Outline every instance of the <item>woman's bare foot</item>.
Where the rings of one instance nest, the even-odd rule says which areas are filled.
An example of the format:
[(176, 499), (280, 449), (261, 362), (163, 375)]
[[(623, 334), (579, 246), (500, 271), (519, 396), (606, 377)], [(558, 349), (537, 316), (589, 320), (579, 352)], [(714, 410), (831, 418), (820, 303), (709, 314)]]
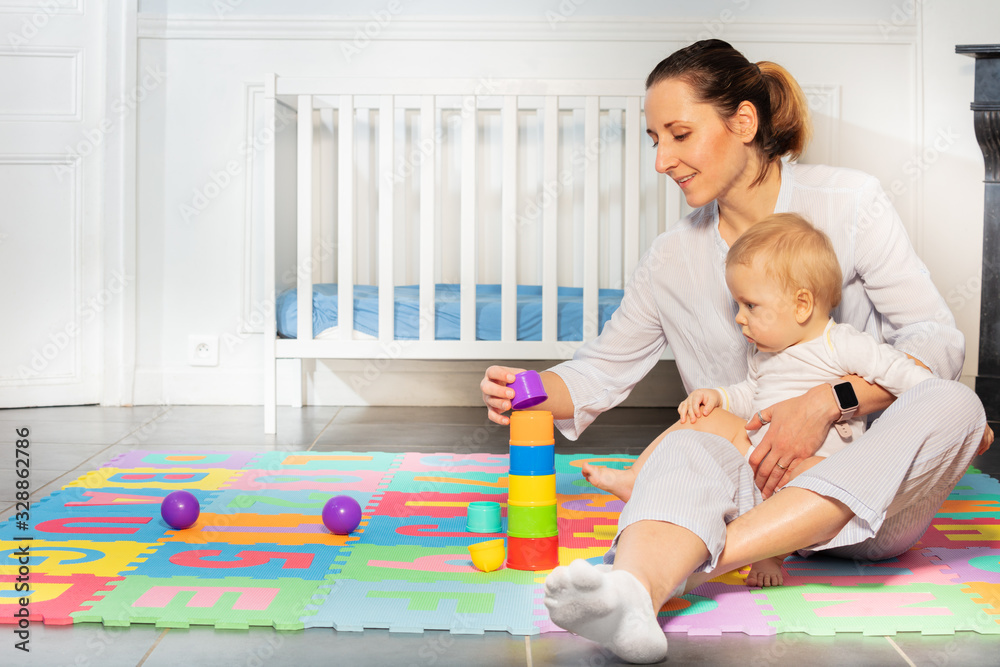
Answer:
[(582, 467), (582, 474), (593, 486), (613, 494), (621, 500), (627, 502), (631, 495), (637, 473), (630, 469), (623, 470), (593, 465), (586, 462)]
[(785, 556), (776, 556), (753, 563), (746, 580), (746, 585), (750, 587), (766, 587), (779, 586), (783, 585), (782, 563)]

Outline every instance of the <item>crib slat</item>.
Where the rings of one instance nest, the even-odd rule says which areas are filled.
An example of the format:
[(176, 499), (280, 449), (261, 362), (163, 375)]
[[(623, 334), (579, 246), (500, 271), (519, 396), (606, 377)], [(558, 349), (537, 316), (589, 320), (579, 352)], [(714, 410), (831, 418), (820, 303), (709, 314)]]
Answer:
[(420, 194), (419, 289), (419, 336), (420, 340), (433, 340), (435, 333), (435, 233), (435, 180), (436, 175), (435, 158), (437, 143), (434, 138), (435, 118), (435, 97), (424, 95), (421, 99), (420, 124), (420, 152), (421, 156), (420, 171)]
[(585, 101), (584, 120), (585, 149), (587, 157), (584, 176), (584, 250), (583, 255), (584, 269), (583, 292), (583, 341), (596, 337), (598, 326), (597, 306), (598, 302), (598, 284), (599, 248), (598, 244), (600, 191), (599, 168), (599, 97), (590, 95)]
[(461, 256), (460, 329), (460, 341), (476, 341), (476, 272), (476, 186), (477, 178), (476, 147), (478, 135), (478, 117), (475, 97), (470, 96), (463, 99), (461, 176), (460, 247)]
[[(265, 319), (264, 344), (265, 350), (264, 389), (264, 434), (272, 434), (276, 433), (276, 344), (277, 334), (275, 305), (274, 300), (276, 292), (276, 231), (275, 220), (276, 206), (275, 173), (276, 155), (275, 140), (266, 143), (264, 154), (264, 177), (265, 181), (264, 198), (264, 301)], [(268, 74), (265, 79), (264, 112), (264, 127), (274, 136), (276, 119), (275, 74)]]
[(313, 340), (313, 286), (314, 282), (312, 257), (313, 231), (313, 185), (314, 181), (313, 162), (313, 118), (312, 95), (299, 95), (297, 103), (298, 108), (297, 131), (297, 264), (296, 268), (297, 286), (297, 336), (299, 340)]
[(623, 261), (623, 284), (629, 279), (637, 266), (639, 255), (639, 214), (640, 192), (640, 140), (642, 133), (640, 122), (640, 98), (630, 97), (626, 99), (625, 120), (625, 178), (624, 182)]
[(501, 233), (501, 340), (505, 342), (515, 342), (517, 337), (516, 235), (517, 167), (517, 97), (512, 95), (504, 96), (501, 114), (502, 150)]
[(323, 193), (324, 187), (321, 161), (323, 134), (322, 120), (320, 112), (317, 108), (309, 114), (313, 125), (312, 148), (311, 154), (312, 162), (312, 200), (311, 223), (312, 232), (311, 253), (311, 281), (314, 285), (324, 283), (323, 276), (324, 265), (330, 262), (331, 258), (327, 257), (323, 251), (324, 228), (323, 224), (324, 202)]
[[(379, 291), (378, 304), (379, 340), (385, 342), (394, 340), (394, 277), (393, 273), (394, 265), (393, 225), (394, 219), (394, 177), (382, 177), (377, 184), (378, 190), (378, 248), (379, 258), (378, 279)], [(379, 115), (380, 122), (379, 137), (379, 173), (389, 174), (389, 166), (393, 164), (395, 117), (393, 95), (381, 96)]]
[(558, 101), (556, 96), (547, 96), (545, 100), (543, 124), (543, 191), (541, 195), (542, 206), (543, 244), (542, 305), (542, 341), (555, 342), (557, 338), (557, 264), (558, 250), (557, 246), (558, 180)]
[(624, 141), (621, 135), (624, 119), (624, 109), (610, 108), (601, 112), (601, 120), (599, 124), (600, 146), (601, 153), (598, 159), (599, 172), (602, 176), (599, 231), (598, 243), (602, 260), (598, 273), (598, 284), (607, 287), (617, 287), (623, 273), (624, 191)]
[(338, 126), (339, 151), (338, 170), (338, 221), (338, 319), (339, 339), (349, 339), (353, 338), (354, 319), (353, 296), (354, 266), (354, 215), (355, 211), (354, 172), (354, 101), (352, 95), (340, 95)]
[(335, 263), (331, 250), (336, 247), (336, 181), (335, 142), (333, 134), (335, 123), (334, 108), (322, 108), (317, 110), (320, 117), (317, 156), (316, 162), (318, 170), (317, 174), (320, 184), (318, 188), (319, 208), (317, 219), (320, 232), (320, 258), (321, 269), (319, 280), (323, 283), (335, 283)]

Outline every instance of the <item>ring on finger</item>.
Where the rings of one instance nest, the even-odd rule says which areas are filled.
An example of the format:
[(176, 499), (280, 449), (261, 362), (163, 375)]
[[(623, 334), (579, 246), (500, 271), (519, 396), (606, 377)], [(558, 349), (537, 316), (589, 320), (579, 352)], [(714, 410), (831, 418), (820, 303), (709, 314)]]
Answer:
[(770, 420), (765, 420), (761, 412), (762, 411), (757, 411), (757, 415), (758, 419), (762, 425), (770, 424)]
[(774, 464), (779, 468), (783, 470), (787, 470), (789, 468), (786, 466), (784, 466), (779, 463)]

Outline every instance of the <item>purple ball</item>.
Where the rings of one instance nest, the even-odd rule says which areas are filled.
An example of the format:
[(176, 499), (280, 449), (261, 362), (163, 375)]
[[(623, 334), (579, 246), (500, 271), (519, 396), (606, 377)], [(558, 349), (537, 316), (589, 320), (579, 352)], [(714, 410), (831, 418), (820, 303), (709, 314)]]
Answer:
[(362, 517), (362, 510), (358, 502), (350, 496), (340, 495), (332, 498), (326, 502), (322, 511), (322, 520), (325, 526), (333, 533), (339, 535), (348, 535), (358, 527)]
[(161, 503), (161, 514), (165, 522), (176, 530), (182, 530), (188, 528), (196, 522), (200, 514), (198, 499), (188, 491), (175, 491), (167, 495)]

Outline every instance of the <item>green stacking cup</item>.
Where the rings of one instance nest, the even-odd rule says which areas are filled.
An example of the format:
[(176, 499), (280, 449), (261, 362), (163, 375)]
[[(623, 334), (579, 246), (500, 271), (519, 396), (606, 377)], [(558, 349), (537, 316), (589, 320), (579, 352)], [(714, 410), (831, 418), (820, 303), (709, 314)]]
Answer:
[(508, 504), (508, 536), (523, 538), (533, 538), (550, 537), (558, 534), (557, 517), (557, 507), (554, 502), (548, 505), (532, 506), (521, 506)]

